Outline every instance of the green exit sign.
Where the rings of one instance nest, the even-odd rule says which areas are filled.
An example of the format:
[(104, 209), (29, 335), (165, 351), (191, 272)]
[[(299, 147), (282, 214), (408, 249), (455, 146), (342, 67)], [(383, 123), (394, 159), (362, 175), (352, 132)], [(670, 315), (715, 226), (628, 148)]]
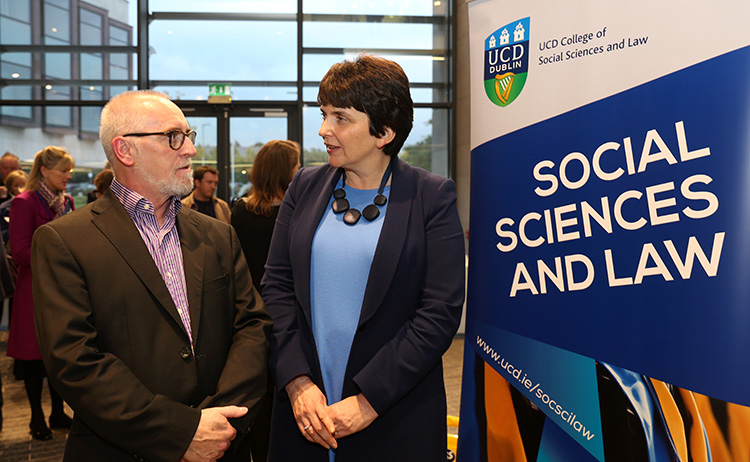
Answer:
[(209, 84), (209, 92), (208, 103), (231, 103), (231, 84), (215, 83), (213, 84)]

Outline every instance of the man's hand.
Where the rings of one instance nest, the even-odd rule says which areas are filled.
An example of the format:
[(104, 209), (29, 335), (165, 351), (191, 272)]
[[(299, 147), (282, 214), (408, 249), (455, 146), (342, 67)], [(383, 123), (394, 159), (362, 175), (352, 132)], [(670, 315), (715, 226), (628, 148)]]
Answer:
[(291, 401), (295, 418), (297, 422), (299, 430), (308, 441), (319, 444), (327, 449), (337, 448), (337, 443), (333, 435), (335, 429), (332, 421), (328, 414), (326, 398), (319, 388), (306, 376), (300, 376), (289, 382), (285, 387)]
[(367, 427), (379, 416), (363, 394), (361, 393), (355, 396), (351, 396), (328, 407), (328, 412), (335, 425), (335, 433), (336, 438), (344, 437), (360, 431)]
[(236, 435), (236, 431), (227, 420), (231, 418), (237, 418), (247, 414), (247, 407), (225, 406), (223, 407), (209, 408), (201, 410), (201, 416), (198, 427), (191, 443), (181, 461), (186, 462), (211, 462), (221, 458)]

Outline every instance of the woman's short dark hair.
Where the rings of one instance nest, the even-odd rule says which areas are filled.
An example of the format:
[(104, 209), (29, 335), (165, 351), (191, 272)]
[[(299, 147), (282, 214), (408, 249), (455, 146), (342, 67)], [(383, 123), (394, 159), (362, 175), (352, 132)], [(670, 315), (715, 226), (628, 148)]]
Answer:
[(371, 135), (378, 137), (384, 135), (386, 127), (394, 131), (395, 137), (383, 150), (386, 155), (397, 155), (411, 131), (413, 124), (413, 102), (410, 95), (408, 79), (400, 65), (384, 58), (368, 55), (360, 55), (353, 61), (345, 61), (333, 65), (326, 74), (320, 84), (317, 103), (342, 108), (353, 108), (368, 115), (370, 122), (369, 130)]

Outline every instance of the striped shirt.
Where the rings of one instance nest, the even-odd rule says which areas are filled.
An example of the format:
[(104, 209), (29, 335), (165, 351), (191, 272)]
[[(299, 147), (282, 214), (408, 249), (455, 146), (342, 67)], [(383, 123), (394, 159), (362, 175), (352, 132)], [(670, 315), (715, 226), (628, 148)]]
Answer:
[(138, 230), (166, 285), (178, 311), (184, 327), (189, 337), (192, 346), (193, 342), (182, 253), (176, 223), (176, 216), (182, 205), (180, 199), (176, 196), (172, 197), (165, 213), (162, 226), (159, 227), (153, 204), (141, 195), (121, 184), (115, 178), (110, 187), (114, 194), (122, 204)]

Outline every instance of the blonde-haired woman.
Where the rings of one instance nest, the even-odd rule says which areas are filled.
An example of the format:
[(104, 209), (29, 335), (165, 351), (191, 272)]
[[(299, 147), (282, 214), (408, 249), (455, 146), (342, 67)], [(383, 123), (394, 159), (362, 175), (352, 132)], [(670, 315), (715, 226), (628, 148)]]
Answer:
[[(33, 438), (44, 441), (52, 439), (52, 433), (46, 423), (41, 405), (42, 383), (46, 375), (41, 358), (34, 327), (32, 288), (32, 276), (30, 266), (32, 237), (38, 227), (75, 209), (72, 198), (65, 193), (75, 163), (73, 158), (64, 148), (49, 146), (36, 153), (28, 179), (26, 189), (12, 200), (10, 212), (10, 246), (12, 255), (19, 269), (14, 298), (13, 313), (11, 319), (7, 349), (8, 356), (15, 358), (14, 371), (16, 379), (24, 382), (31, 409), (30, 431)], [(62, 398), (50, 387), (52, 410), (49, 421), (51, 428), (70, 428), (71, 420), (64, 412)]]

